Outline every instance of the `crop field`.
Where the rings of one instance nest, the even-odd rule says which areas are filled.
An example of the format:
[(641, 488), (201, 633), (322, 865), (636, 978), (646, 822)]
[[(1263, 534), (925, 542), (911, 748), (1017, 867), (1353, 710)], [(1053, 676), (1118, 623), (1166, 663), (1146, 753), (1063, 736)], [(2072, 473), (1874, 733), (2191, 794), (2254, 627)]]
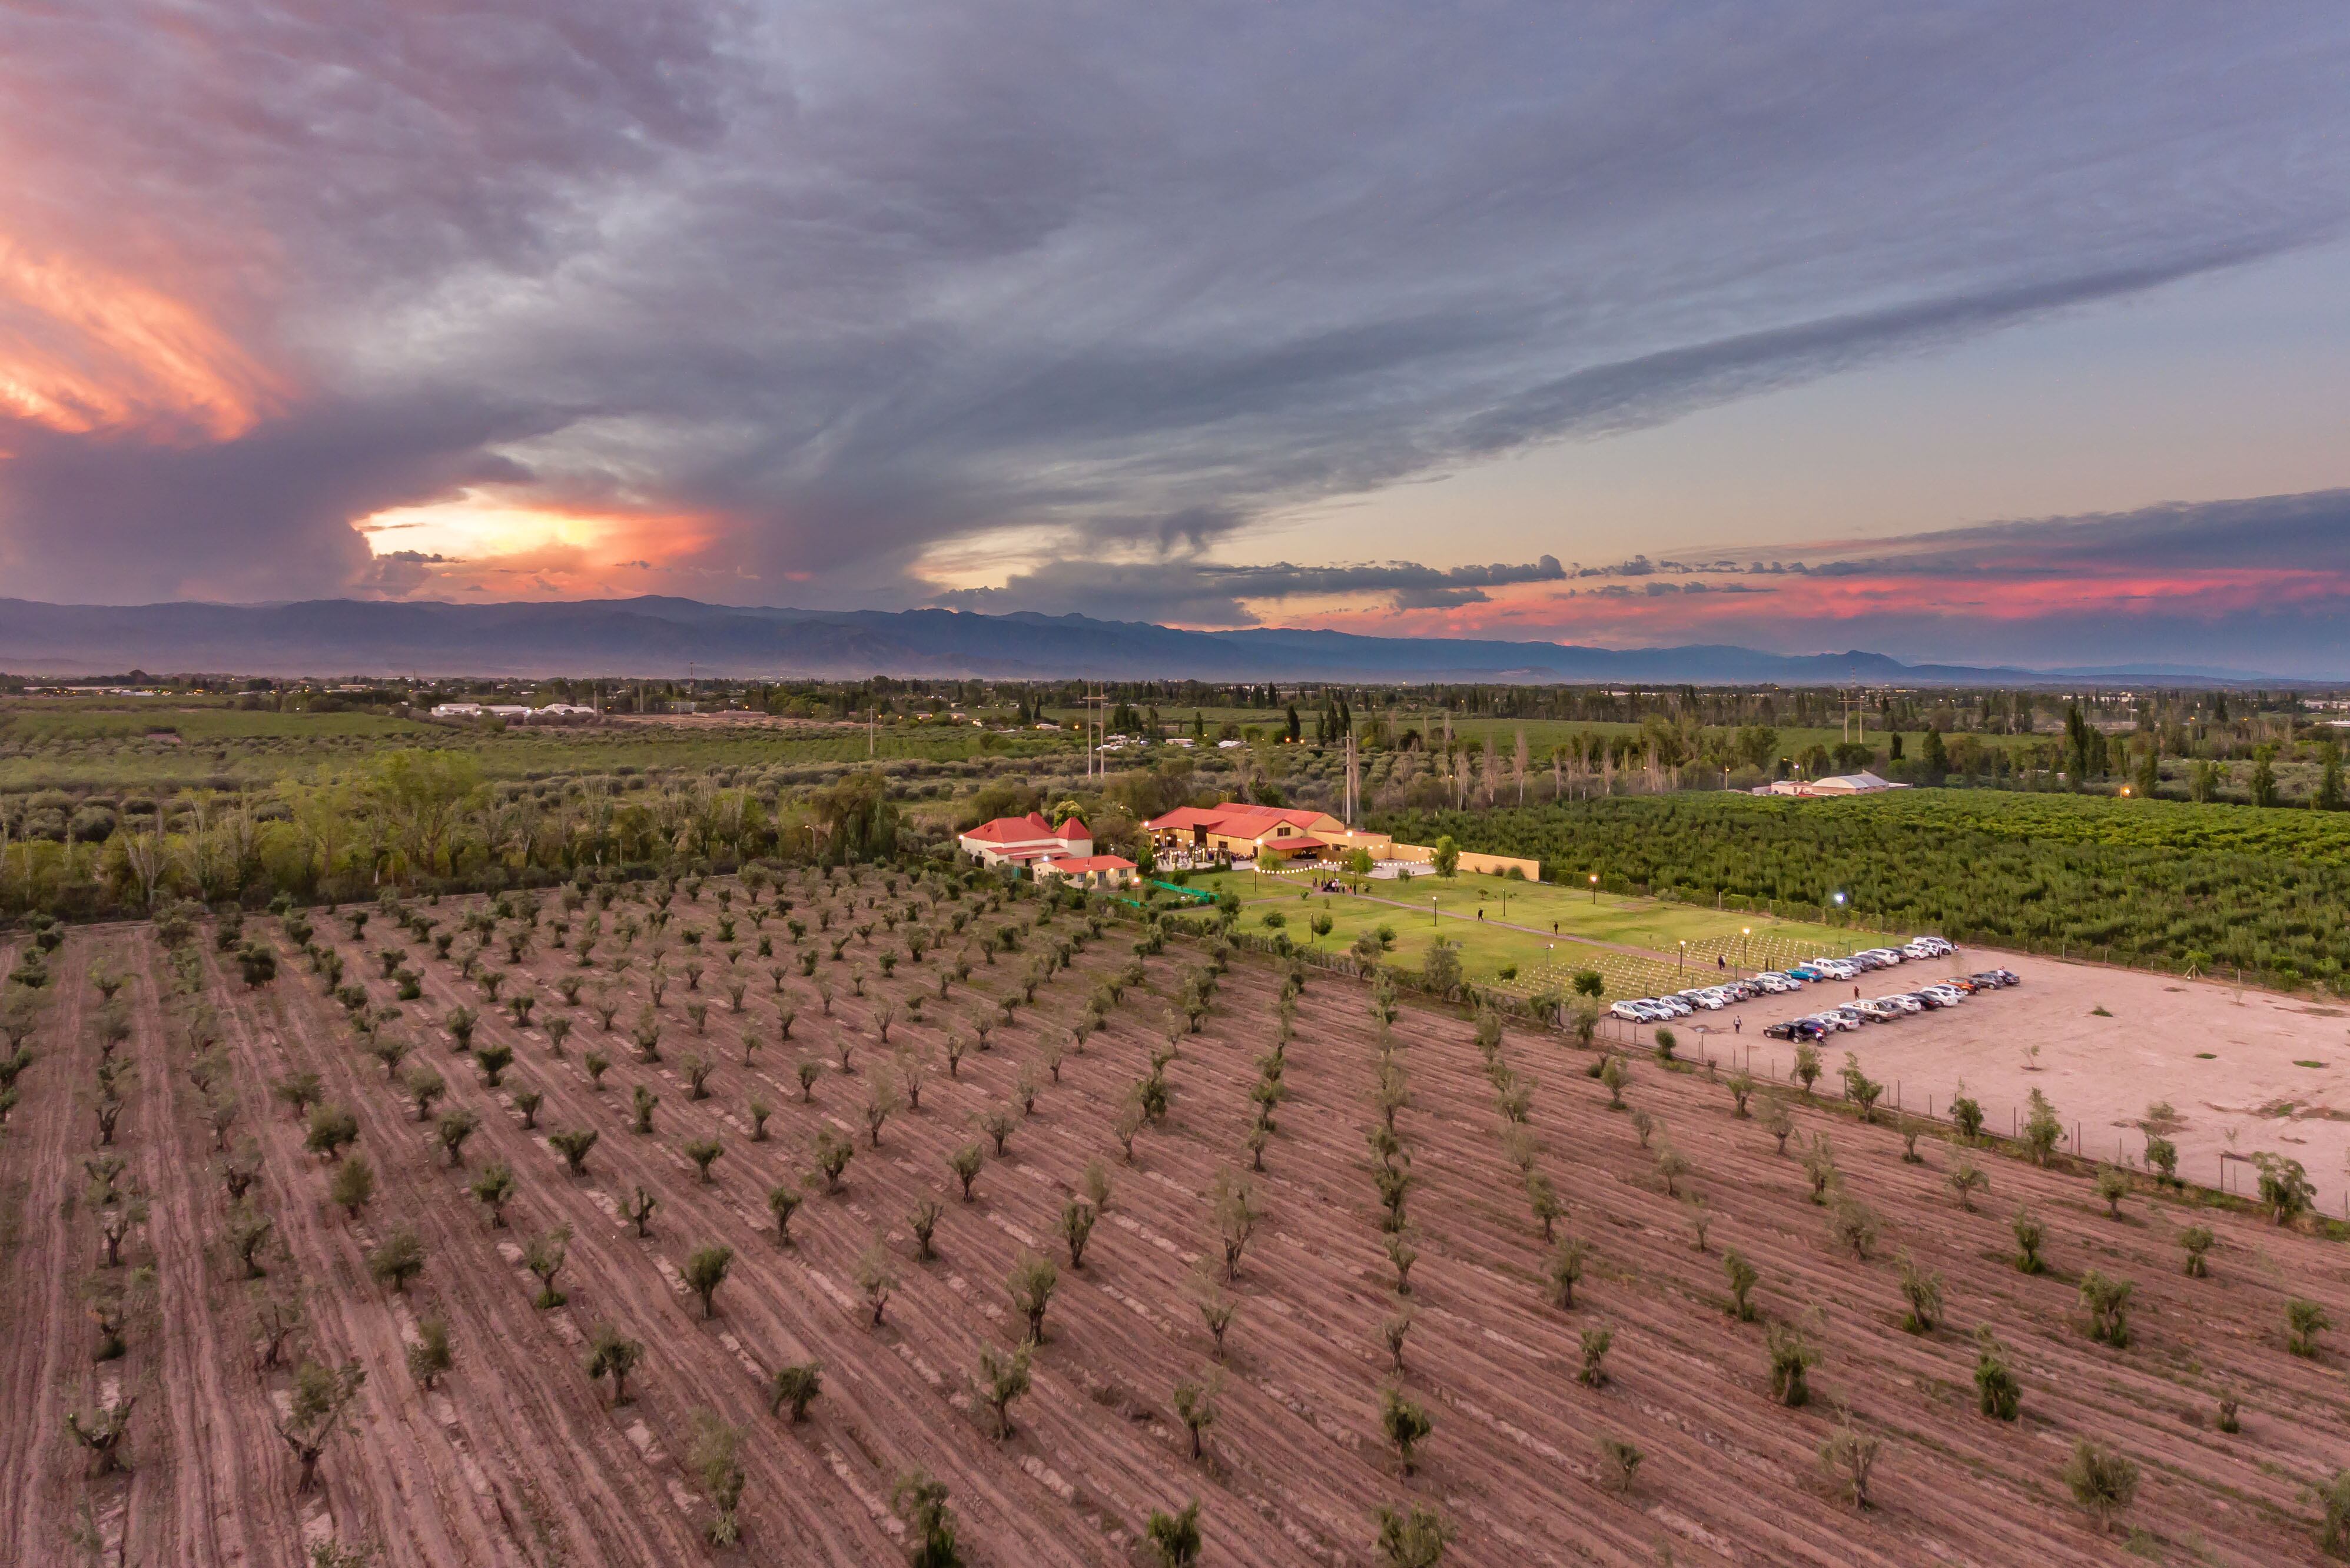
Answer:
[[(1453, 732), (1458, 739), (1497, 748), (1504, 757), (1513, 753), (1517, 734), (1524, 732), (1537, 777), (1529, 780), (1529, 797), (1549, 798), (1548, 756), (1553, 747), (1572, 744), (1587, 736), (1628, 737), (1645, 733), (1643, 723), (1599, 720), (1561, 720), (1454, 713)], [(1160, 723), (1169, 735), (1191, 735), (1195, 714), (1212, 739), (1227, 722), (1243, 732), (1254, 727), (1268, 740), (1286, 731), (1284, 709), (1203, 707), (1169, 703), (1159, 706)], [(1440, 711), (1427, 707), (1374, 707), (1365, 702), (1352, 709), (1358, 725), (1378, 717), (1395, 733), (1407, 729), (1440, 737), (1445, 718)], [(1774, 725), (1779, 753), (1797, 756), (1816, 745), (1830, 748), (1857, 733), (1827, 726)], [(1972, 731), (1979, 744), (1989, 749), (2020, 750), (2050, 738), (2047, 733), (2010, 734)], [(1297, 702), (1304, 736), (1310, 742), (1314, 728), (1315, 704), (1303, 698)], [(1081, 708), (1052, 709), (1050, 716), (1067, 725), (1083, 724), (1086, 711)], [(1700, 735), (1726, 740), (1735, 728), (1711, 724), (1699, 728)], [(1883, 750), (1887, 733), (1873, 722), (1866, 733), (1866, 743)], [(1911, 731), (1908, 739), (1916, 745), (1919, 732)]]
[(1918, 929), (2014, 949), (2215, 972), (2236, 970), (2271, 984), (2339, 983), (2350, 961), (2350, 817), (2342, 814), (2059, 794), (1918, 789), (1850, 800), (1794, 800), (1718, 794), (1619, 798), (1490, 813), (1406, 814), (1378, 824), (1413, 843), (1450, 832), (1465, 849), (1537, 857), (1560, 876), (1597, 869), (1610, 887), (1638, 888), (1702, 904), (1741, 902), (1802, 914), (1845, 892), (1857, 920), (1893, 930)]
[(731, 727), (627, 721), (579, 727), (513, 728), (502, 732), (356, 712), (260, 711), (161, 701), (101, 706), (22, 698), (0, 703), (0, 793), (51, 788), (156, 789), (177, 787), (255, 788), (328, 767), (348, 769), (390, 747), (415, 746), (468, 752), (493, 779), (664, 769), (696, 772), (743, 766), (847, 766), (904, 759), (959, 761), (983, 754), (1038, 758), (1079, 751), (1076, 738), (1046, 733), (985, 737), (972, 728), (883, 724), (869, 741), (863, 725), (802, 723)]
[[(1280, 969), (1121, 920), (868, 869), (862, 876), (606, 886), (590, 900), (413, 902), (403, 909), (85, 929), (0, 956), (42, 978), (0, 1141), (1, 1396), (18, 1415), (0, 1436), (0, 1562), (293, 1563), (310, 1546), (402, 1564), (723, 1561), (884, 1563), (951, 1528), (968, 1563), (1143, 1563), (1194, 1499), (1203, 1563), (1523, 1563), (2051, 1562), (2313, 1561), (2350, 1448), (2337, 1336), (2350, 1309), (2337, 1244), (2245, 1209), (2015, 1158), (1857, 1121), (1837, 1102), (1757, 1094), (1742, 1118), (1731, 1080), (1586, 1052), (1434, 1007), (1314, 971), (1296, 995)], [(2018, 1210), (2044, 1227), (2040, 1273), (2016, 1266)], [(2210, 1230), (2206, 1276), (2182, 1268), (2196, 1226)]]

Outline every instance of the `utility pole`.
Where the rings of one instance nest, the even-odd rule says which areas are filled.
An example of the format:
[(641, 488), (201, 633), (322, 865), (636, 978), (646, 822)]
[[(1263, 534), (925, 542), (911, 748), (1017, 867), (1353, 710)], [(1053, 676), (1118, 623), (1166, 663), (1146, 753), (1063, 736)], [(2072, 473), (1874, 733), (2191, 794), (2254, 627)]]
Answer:
[(1346, 792), (1347, 825), (1351, 831), (1357, 825), (1359, 792), (1359, 766), (1356, 735), (1349, 724), (1345, 740)]

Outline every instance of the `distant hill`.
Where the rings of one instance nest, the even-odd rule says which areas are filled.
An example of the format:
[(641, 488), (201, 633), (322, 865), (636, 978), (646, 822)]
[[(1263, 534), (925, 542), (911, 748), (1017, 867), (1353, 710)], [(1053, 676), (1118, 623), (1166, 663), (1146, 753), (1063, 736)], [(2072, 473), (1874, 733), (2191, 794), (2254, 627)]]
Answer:
[(682, 676), (685, 672), (766, 679), (890, 676), (1513, 682), (2033, 684), (2071, 678), (2204, 684), (2260, 680), (2230, 672), (2115, 669), (2087, 672), (1908, 664), (1866, 651), (1792, 656), (1721, 645), (1624, 650), (1543, 642), (1366, 637), (1331, 631), (1274, 628), (1204, 632), (1075, 616), (989, 615), (938, 609), (837, 612), (715, 606), (688, 599), (649, 597), (617, 600), (475, 605), (342, 600), (238, 606), (182, 602), (130, 607), (63, 606), (0, 598), (0, 669), (32, 676), (141, 670), (286, 675)]

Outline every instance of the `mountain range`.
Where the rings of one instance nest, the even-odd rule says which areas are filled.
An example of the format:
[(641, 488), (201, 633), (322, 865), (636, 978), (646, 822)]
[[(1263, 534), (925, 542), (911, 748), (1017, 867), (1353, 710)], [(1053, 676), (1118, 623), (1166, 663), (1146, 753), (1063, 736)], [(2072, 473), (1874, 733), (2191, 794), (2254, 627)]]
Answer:
[(1397, 682), (2020, 685), (2092, 680), (2203, 685), (2290, 684), (2281, 678), (2178, 665), (2045, 670), (1909, 663), (1866, 651), (1792, 655), (1712, 644), (1627, 650), (1536, 641), (1369, 637), (1326, 630), (1272, 628), (1209, 631), (1025, 612), (998, 615), (948, 610), (835, 611), (720, 606), (670, 597), (625, 599), (467, 605), (342, 599), (255, 605), (180, 602), (123, 607), (58, 605), (0, 598), (0, 669), (43, 678), (132, 670), (284, 676), (556, 676), (638, 678), (853, 679), (874, 675), (1013, 679), (1087, 678)]

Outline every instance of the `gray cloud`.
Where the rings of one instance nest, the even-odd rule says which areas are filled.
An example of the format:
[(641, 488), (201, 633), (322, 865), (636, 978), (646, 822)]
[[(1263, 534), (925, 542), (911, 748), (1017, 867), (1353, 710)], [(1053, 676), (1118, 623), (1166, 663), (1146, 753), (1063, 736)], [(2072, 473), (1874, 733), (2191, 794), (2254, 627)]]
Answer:
[(1315, 567), (1287, 565), (1227, 566), (1187, 558), (1138, 565), (1088, 561), (1054, 561), (1011, 577), (1003, 587), (950, 591), (934, 597), (937, 606), (965, 610), (1081, 613), (1111, 619), (1160, 621), (1222, 628), (1261, 625), (1252, 603), (1328, 597), (1386, 596), (1395, 609), (1449, 607), (1488, 601), (1487, 587), (1563, 580), (1567, 574), (1555, 556), (1544, 556), (1535, 562), (1438, 568), (1409, 562)]
[(1814, 573), (1835, 576), (1923, 570), (2016, 576), (2062, 575), (2095, 568), (2151, 574), (2222, 569), (2302, 574), (2350, 573), (2350, 489), (2201, 503), (2166, 504), (2118, 513), (2015, 520), (1849, 544), (1789, 547), (1813, 553)]
[[(1276, 588), (1201, 562), (1273, 510), (1384, 485), (1527, 444), (1606, 433), (2326, 239), (2350, 212), (2350, 140), (2342, 136), (2350, 22), (2332, 5), (2146, 13), (2123, 30), (2098, 10), (2012, 4), (1928, 14), (1845, 2), (1681, 13), (1506, 4), (1470, 10), (1336, 5), (811, 4), (772, 8), (718, 0), (529, 0), (482, 14), (289, 0), (137, 0), (0, 16), (0, 143), (23, 152), (0, 199), (0, 233), (185, 296), (283, 375), (286, 406), (236, 440), (207, 448), (0, 427), (0, 556), (23, 590), (64, 597), (315, 594), (376, 576), (349, 518), (501, 476), (572, 503), (702, 515), (711, 541), (686, 562), (733, 598), (835, 603), (927, 597), (907, 572), (933, 545), (1017, 527), (1136, 566), (1045, 566), (986, 603), (1190, 606), (1175, 618), (1231, 625)], [(1405, 606), (1473, 604), (1491, 584), (1440, 576), (1364, 586)]]

